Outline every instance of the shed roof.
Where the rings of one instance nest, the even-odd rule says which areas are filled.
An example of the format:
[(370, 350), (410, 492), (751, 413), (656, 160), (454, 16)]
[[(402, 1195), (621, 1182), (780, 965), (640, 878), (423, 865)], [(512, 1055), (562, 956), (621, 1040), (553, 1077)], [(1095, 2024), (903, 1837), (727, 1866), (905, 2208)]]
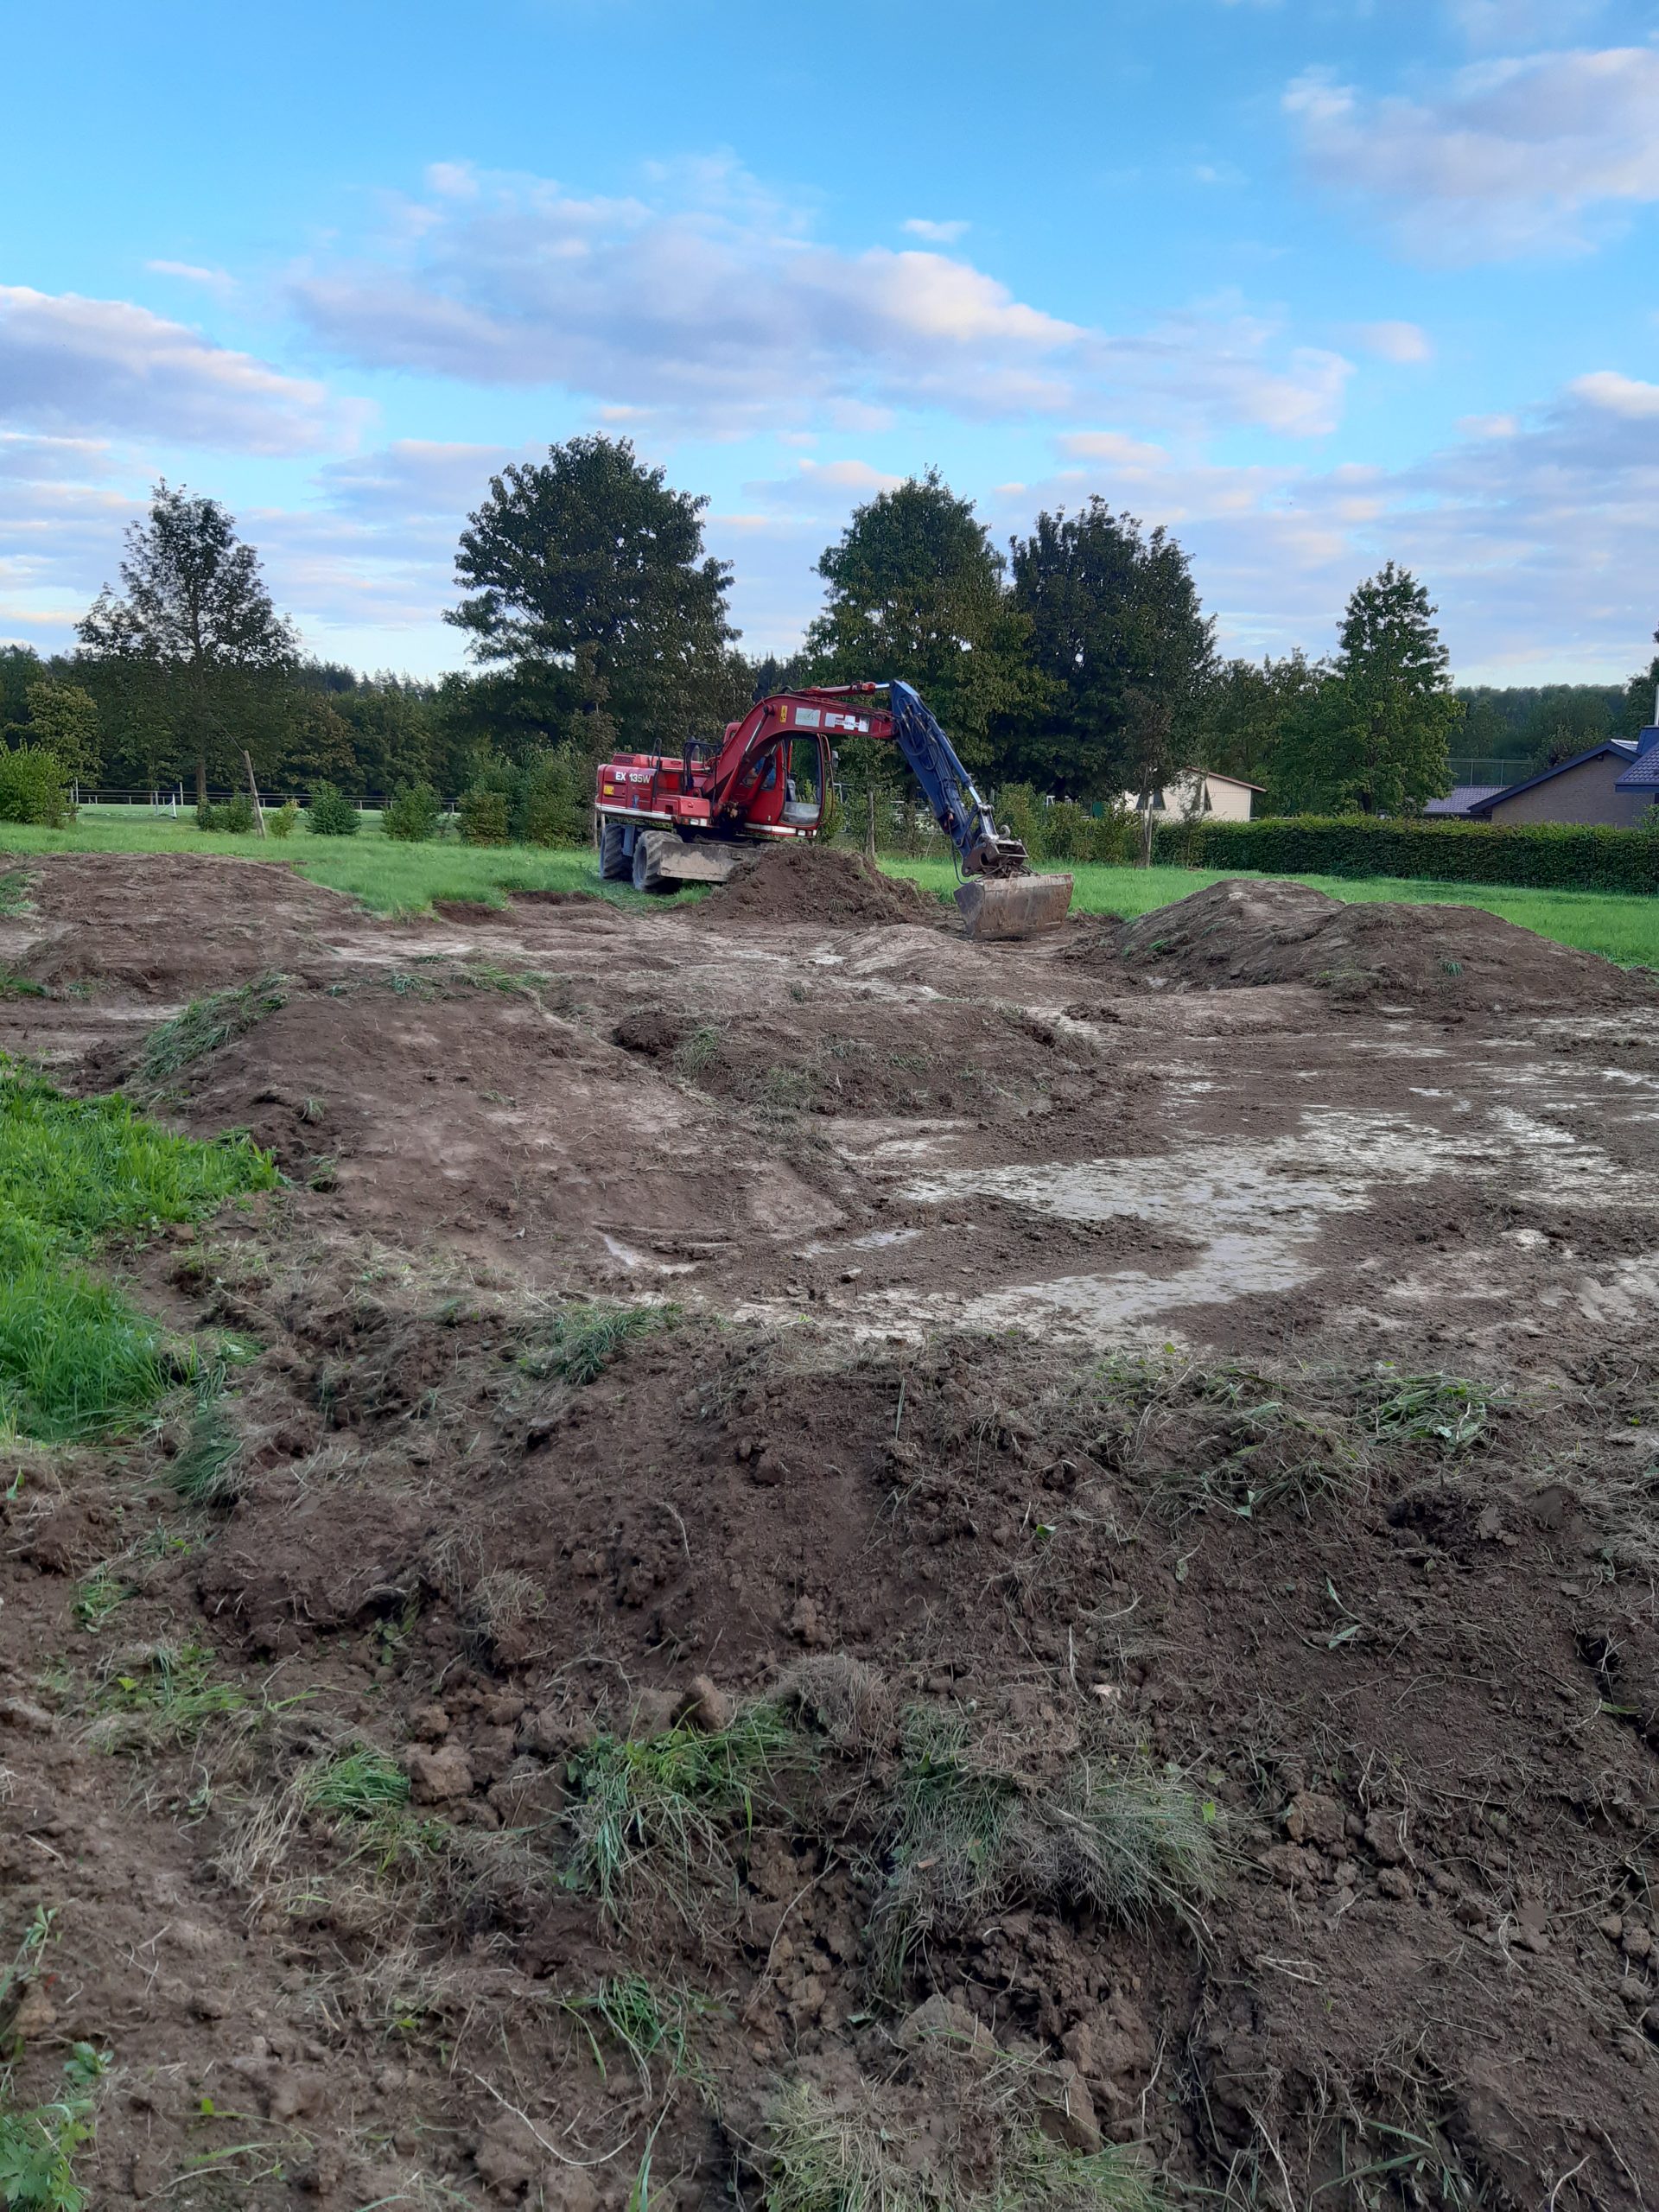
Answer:
[(1466, 784), (1455, 786), (1444, 797), (1431, 799), (1426, 803), (1424, 811), (1427, 816), (1464, 816), (1475, 805), (1505, 788), (1502, 785)]

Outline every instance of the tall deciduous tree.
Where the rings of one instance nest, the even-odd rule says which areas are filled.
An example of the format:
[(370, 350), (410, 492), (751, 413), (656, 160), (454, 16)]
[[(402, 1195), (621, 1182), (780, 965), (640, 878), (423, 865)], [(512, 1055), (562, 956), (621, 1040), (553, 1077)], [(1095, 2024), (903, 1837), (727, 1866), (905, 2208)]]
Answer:
[(1275, 785), (1289, 804), (1304, 810), (1409, 813), (1450, 788), (1449, 743), (1463, 721), (1464, 706), (1450, 689), (1448, 653), (1432, 620), (1436, 611), (1415, 577), (1390, 561), (1377, 575), (1357, 586), (1349, 600), (1333, 670), (1293, 720), (1277, 754)]
[(524, 696), (523, 719), (564, 736), (575, 715), (597, 735), (613, 717), (630, 742), (675, 746), (727, 711), (734, 679), (728, 647), (736, 634), (726, 619), (730, 568), (703, 552), (702, 515), (708, 500), (668, 487), (664, 471), (639, 461), (630, 442), (595, 435), (550, 448), (545, 464), (512, 466), (491, 480), (489, 496), (469, 518), (456, 556), (457, 578), (468, 594), (444, 618), (467, 634), (474, 658), (516, 679), (493, 691), (504, 715), (516, 693)]
[(163, 480), (155, 488), (148, 518), (130, 526), (120, 573), (126, 596), (117, 597), (107, 584), (78, 628), (81, 645), (87, 652), (124, 662), (150, 677), (166, 696), (168, 715), (194, 760), (198, 800), (206, 798), (209, 751), (227, 738), (251, 680), (282, 671), (293, 662), (297, 643), (292, 626), (276, 613), (263, 578), (257, 550), (237, 537), (233, 518), (218, 500), (168, 486)]
[(1214, 666), (1213, 623), (1204, 617), (1183, 549), (1160, 527), (1146, 533), (1139, 522), (1094, 498), (1077, 514), (1040, 512), (1029, 538), (1013, 542), (1014, 604), (1030, 623), (1030, 653), (1040, 683), (1027, 712), (1003, 726), (999, 749), (1007, 772), (1049, 790), (1088, 798), (1154, 787), (1191, 760), (1202, 698)]
[(70, 782), (94, 782), (99, 771), (99, 719), (97, 701), (81, 686), (55, 678), (46, 678), (29, 686), (25, 696), (29, 717), (24, 741), (51, 751)]
[(969, 501), (957, 497), (932, 469), (855, 509), (840, 540), (823, 553), (817, 569), (830, 588), (825, 607), (809, 629), (805, 648), (815, 680), (830, 682), (902, 679), (918, 690), (969, 764), (984, 761), (992, 721), (1020, 710), (1030, 681), (1024, 650), (1029, 622), (1009, 603), (1003, 563)]
[(1298, 649), (1280, 659), (1266, 657), (1260, 664), (1240, 659), (1227, 662), (1217, 673), (1203, 701), (1201, 747), (1205, 767), (1272, 789), (1277, 751), (1288, 726), (1324, 677), (1325, 671)]

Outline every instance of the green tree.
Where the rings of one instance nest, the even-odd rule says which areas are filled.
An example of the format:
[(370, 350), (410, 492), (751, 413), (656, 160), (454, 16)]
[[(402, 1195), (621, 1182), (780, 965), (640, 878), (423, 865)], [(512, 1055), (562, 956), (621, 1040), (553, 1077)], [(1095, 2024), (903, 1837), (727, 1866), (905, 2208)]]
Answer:
[(1277, 752), (1287, 728), (1322, 680), (1325, 671), (1298, 649), (1277, 660), (1267, 656), (1260, 664), (1236, 658), (1221, 667), (1206, 690), (1202, 702), (1200, 747), (1204, 766), (1272, 789)]
[(1292, 719), (1276, 757), (1276, 787), (1288, 805), (1300, 810), (1373, 813), (1411, 812), (1450, 788), (1449, 746), (1465, 710), (1448, 683), (1449, 656), (1432, 619), (1436, 611), (1415, 577), (1390, 561), (1376, 575), (1357, 587), (1348, 602), (1334, 666)]
[(209, 753), (218, 747), (232, 755), (231, 732), (257, 679), (288, 671), (296, 657), (296, 639), (291, 626), (277, 614), (264, 582), (256, 550), (236, 537), (234, 518), (218, 500), (169, 487), (163, 480), (156, 486), (148, 518), (129, 527), (120, 573), (126, 596), (118, 599), (106, 585), (78, 628), (83, 649), (142, 671), (168, 697), (174, 725), (194, 760), (198, 803), (206, 799)]
[[(1645, 670), (1633, 673), (1625, 688), (1622, 713), (1617, 717), (1619, 727), (1615, 734), (1634, 737), (1641, 729), (1659, 721), (1659, 656), (1654, 657)], [(1654, 641), (1659, 645), (1659, 630), (1654, 632)]]
[(1029, 538), (1013, 542), (1013, 602), (1029, 626), (1031, 660), (1040, 683), (1028, 689), (1028, 707), (1003, 727), (998, 756), (1002, 768), (1051, 791), (1093, 798), (1155, 785), (1192, 760), (1202, 701), (1214, 668), (1213, 622), (1204, 617), (1183, 549), (1160, 527), (1146, 533), (1135, 518), (1113, 512), (1096, 497), (1076, 515), (1039, 513)]
[(38, 655), (31, 647), (14, 644), (0, 647), (0, 730), (11, 724), (22, 725), (27, 716), (27, 694), (29, 687), (43, 679), (48, 672)]
[[(918, 689), (970, 765), (987, 760), (991, 723), (1021, 710), (1031, 684), (1025, 648), (1030, 622), (1010, 601), (1005, 585), (1005, 565), (969, 500), (957, 498), (932, 469), (855, 509), (840, 540), (822, 555), (817, 569), (829, 586), (827, 603), (807, 632), (806, 652), (814, 680), (826, 682), (903, 679)], [(861, 747), (855, 741), (846, 748), (849, 768), (857, 769)]]
[(99, 716), (96, 700), (81, 686), (54, 678), (47, 678), (31, 684), (25, 694), (29, 715), (28, 741), (53, 753), (71, 783), (94, 783), (99, 772)]
[[(719, 710), (731, 683), (726, 650), (736, 634), (726, 619), (730, 568), (703, 552), (702, 516), (708, 500), (669, 488), (664, 471), (639, 462), (630, 442), (594, 435), (551, 447), (545, 465), (513, 465), (491, 480), (489, 497), (469, 518), (456, 556), (457, 579), (469, 594), (444, 618), (467, 633), (474, 657), (487, 667), (512, 670), (518, 687), (536, 695), (530, 722), (563, 736), (571, 715), (610, 714), (638, 746), (675, 746)], [(497, 690), (497, 710), (512, 707), (511, 695)]]

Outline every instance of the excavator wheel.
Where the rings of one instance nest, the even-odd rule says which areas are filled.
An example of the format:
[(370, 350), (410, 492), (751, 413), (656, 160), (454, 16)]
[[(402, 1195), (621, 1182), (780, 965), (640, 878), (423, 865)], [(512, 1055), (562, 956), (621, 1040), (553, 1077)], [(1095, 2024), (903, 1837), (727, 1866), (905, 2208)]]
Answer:
[(631, 864), (624, 849), (625, 829), (622, 824), (609, 821), (601, 823), (599, 836), (599, 874), (601, 880), (620, 880), (626, 878), (631, 873)]
[(1063, 926), (1069, 911), (1074, 888), (1071, 874), (1022, 874), (1003, 877), (973, 876), (960, 885), (954, 894), (963, 919), (965, 934), (976, 940), (1024, 939)]

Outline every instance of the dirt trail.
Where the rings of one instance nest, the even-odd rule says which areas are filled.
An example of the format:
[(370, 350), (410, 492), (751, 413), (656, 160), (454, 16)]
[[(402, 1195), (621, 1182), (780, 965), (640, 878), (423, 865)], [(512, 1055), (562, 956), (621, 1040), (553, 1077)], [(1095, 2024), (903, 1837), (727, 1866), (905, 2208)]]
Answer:
[[(142, 1094), (194, 1132), (249, 1126), (291, 1178), (281, 1197), (127, 1255), (137, 1292), (175, 1325), (257, 1346), (222, 1399), (104, 1451), (9, 1452), (0, 1637), (5, 1941), (49, 1909), (54, 1938), (17, 2014), (26, 2094), (49, 2095), (73, 2039), (111, 2048), (92, 2200), (101, 2207), (515, 2203), (623, 2212), (649, 2145), (652, 2204), (759, 2202), (813, 2113), (938, 2169), (944, 2202), (1081, 2202), (1069, 2155), (1119, 2156), (1236, 2205), (1638, 2208), (1659, 2161), (1659, 1014), (1646, 987), (1464, 910), (1338, 908), (1287, 887), (1220, 886), (1119, 933), (1084, 923), (1040, 945), (976, 947), (900, 907), (827, 918), (805, 874), (680, 913), (545, 901), (394, 925), (264, 867), (44, 861), (2, 957), (48, 994), (0, 1001), (0, 1041), (88, 1089), (143, 1081), (144, 1041), (186, 997), (280, 969), (285, 1002)], [(654, 1988), (655, 2047), (620, 2039), (626, 1976)], [(410, 1786), (354, 1810), (337, 1793), (365, 1759)], [(652, 1797), (671, 1753), (703, 1795)]]

